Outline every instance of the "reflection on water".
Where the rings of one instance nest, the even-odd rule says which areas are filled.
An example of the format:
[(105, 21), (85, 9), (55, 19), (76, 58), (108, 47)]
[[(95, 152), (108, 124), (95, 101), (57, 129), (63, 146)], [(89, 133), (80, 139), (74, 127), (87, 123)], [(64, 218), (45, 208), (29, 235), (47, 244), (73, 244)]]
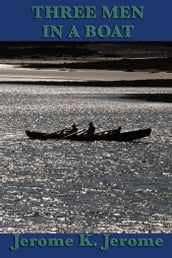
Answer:
[[(171, 191), (172, 187), (171, 170), (171, 104), (167, 103), (158, 103), (134, 101), (119, 98), (122, 94), (143, 93), (170, 93), (171, 89), (156, 89), (96, 88), (54, 87), (1, 85), (2, 118), (1, 139), (2, 155), (1, 170), (0, 174), (2, 179), (3, 186), (1, 194), (3, 202), (3, 220), (0, 225), (1, 232), (172, 232), (172, 218), (171, 214), (172, 200)], [(109, 129), (121, 126), (123, 131), (152, 126), (152, 136), (133, 143), (99, 142), (90, 143), (63, 141), (30, 141), (24, 134), (25, 128), (48, 132), (52, 132), (76, 122), (79, 128), (86, 128), (89, 121), (93, 121), (99, 130)]]

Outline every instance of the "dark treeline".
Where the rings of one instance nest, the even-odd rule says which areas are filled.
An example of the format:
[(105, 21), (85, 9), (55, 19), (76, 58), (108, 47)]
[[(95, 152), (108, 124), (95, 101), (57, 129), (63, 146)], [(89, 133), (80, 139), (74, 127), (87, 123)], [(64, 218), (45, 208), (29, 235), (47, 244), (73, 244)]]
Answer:
[(172, 42), (0, 42), (0, 59), (11, 58), (49, 58), (53, 59), (63, 57), (72, 57), (76, 58), (89, 57), (135, 57), (172, 57)]

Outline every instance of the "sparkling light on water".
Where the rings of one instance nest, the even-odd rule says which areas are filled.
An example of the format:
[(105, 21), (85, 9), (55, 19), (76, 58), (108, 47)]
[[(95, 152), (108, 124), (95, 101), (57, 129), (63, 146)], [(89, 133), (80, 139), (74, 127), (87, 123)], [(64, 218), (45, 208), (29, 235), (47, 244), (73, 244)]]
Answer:
[[(2, 219), (0, 226), (0, 232), (172, 232), (172, 208), (171, 139), (171, 104), (126, 100), (118, 98), (125, 93), (141, 93), (145, 92), (154, 93), (156, 89), (139, 89), (91, 88), (27, 86), (1, 85), (2, 120), (1, 135), (2, 160), (0, 173), (3, 185), (1, 193), (2, 205)], [(47, 132), (52, 132), (70, 125), (74, 122), (81, 128), (86, 128), (89, 121), (93, 121), (99, 130), (111, 129), (121, 126), (123, 131), (149, 127), (153, 129), (151, 137), (145, 138), (139, 141), (131, 143), (101, 142), (86, 143), (82, 142), (58, 141), (31, 141), (24, 134), (25, 129), (29, 129)], [(167, 92), (171, 90), (160, 88), (156, 92), (161, 93)]]

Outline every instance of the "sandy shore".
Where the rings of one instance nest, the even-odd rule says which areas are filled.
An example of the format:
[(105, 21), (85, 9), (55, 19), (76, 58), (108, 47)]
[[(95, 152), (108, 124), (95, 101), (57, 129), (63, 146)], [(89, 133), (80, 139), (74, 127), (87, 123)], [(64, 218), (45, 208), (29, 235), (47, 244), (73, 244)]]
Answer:
[(80, 69), (74, 70), (76, 69), (41, 69), (41, 70), (30, 68), (20, 68), (15, 66), (11, 67), (6, 66), (3, 68), (1, 68), (0, 76), (1, 76), (0, 80), (6, 80), (10, 79), (19, 80), (23, 79), (28, 80), (38, 80), (43, 79), (41, 80), (66, 81), (99, 81), (119, 81), (123, 80), (127, 81), (136, 80), (143, 80), (172, 79), (172, 73), (163, 72), (141, 71), (125, 72), (127, 71), (113, 71), (105, 70), (83, 69), (85, 70)]
[(78, 82), (86, 82), (84, 81), (91, 82), (109, 82), (132, 81), (144, 81), (149, 80), (147, 81), (162, 80), (168, 80), (172, 80), (172, 73), (168, 71), (161, 71), (152, 69), (138, 70), (127, 70), (129, 71), (124, 70), (94, 69), (87, 65), (88, 68), (82, 69), (76, 68), (78, 69), (66, 68), (66, 61), (61, 61), (64, 65), (60, 68), (55, 67), (53, 68), (50, 66), (58, 63), (49, 62), (50, 68), (46, 62), (46, 67), (44, 62), (30, 63), (26, 60), (24, 64), (14, 64), (0, 63), (0, 82), (9, 82), (7, 81), (14, 82), (33, 82), (31, 81), (38, 82), (69, 82), (73, 81)]

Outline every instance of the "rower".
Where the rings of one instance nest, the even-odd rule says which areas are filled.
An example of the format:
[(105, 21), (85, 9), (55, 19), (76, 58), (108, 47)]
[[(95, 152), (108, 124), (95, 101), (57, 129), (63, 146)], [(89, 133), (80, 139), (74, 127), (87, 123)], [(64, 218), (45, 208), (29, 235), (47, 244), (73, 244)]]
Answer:
[(71, 129), (69, 129), (65, 132), (68, 134), (72, 134), (77, 132), (78, 131), (78, 127), (77, 129), (76, 124), (73, 124)]
[(95, 131), (95, 128), (92, 122), (90, 122), (89, 125), (89, 127), (85, 133), (85, 134), (89, 135), (93, 135)]
[(119, 134), (121, 131), (121, 127), (118, 127), (118, 129), (112, 130), (110, 130), (110, 133), (113, 134)]
[(120, 127), (118, 127), (117, 131), (118, 129), (118, 133), (120, 133), (122, 128)]

